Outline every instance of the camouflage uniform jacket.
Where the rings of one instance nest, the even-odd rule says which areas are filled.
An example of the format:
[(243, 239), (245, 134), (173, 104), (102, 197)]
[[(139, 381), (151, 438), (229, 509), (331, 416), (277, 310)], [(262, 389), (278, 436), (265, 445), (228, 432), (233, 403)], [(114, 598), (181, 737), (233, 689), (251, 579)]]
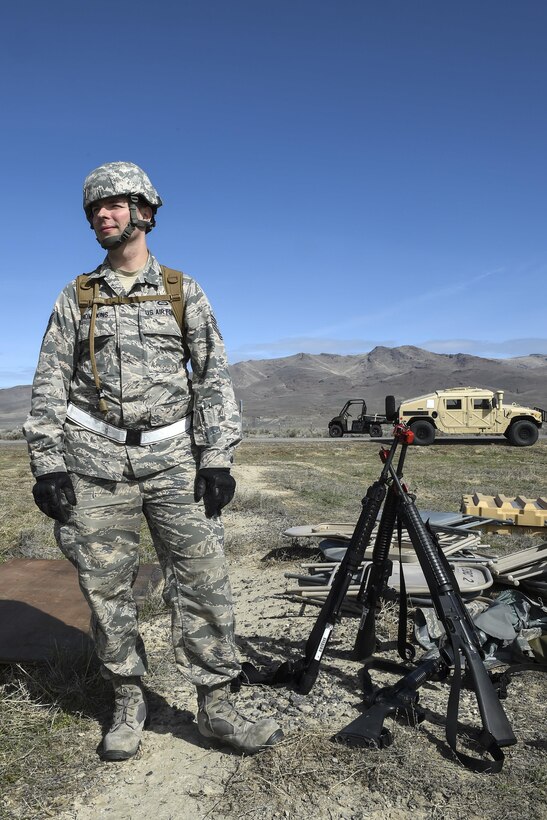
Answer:
[[(34, 476), (65, 470), (119, 481), (128, 457), (136, 476), (143, 476), (177, 465), (180, 449), (194, 445), (200, 467), (227, 467), (231, 466), (233, 449), (241, 437), (240, 418), (234, 394), (221, 335), (207, 298), (197, 283), (184, 275), (184, 339), (168, 301), (154, 301), (98, 307), (95, 332), (95, 352), (98, 371), (108, 407), (106, 415), (99, 411), (89, 352), (90, 308), (80, 315), (75, 279), (60, 293), (45, 333), (33, 385), (31, 411), (24, 427)], [(84, 429), (65, 417), (68, 402), (117, 427), (146, 429), (170, 424), (193, 413), (192, 431), (162, 442), (141, 446), (126, 446)], [(151, 257), (131, 289), (131, 295), (164, 293), (161, 268), (156, 259)], [(107, 259), (89, 277), (100, 282), (100, 295), (106, 297), (126, 294), (117, 276), (110, 268)], [(187, 364), (193, 373), (189, 379)]]

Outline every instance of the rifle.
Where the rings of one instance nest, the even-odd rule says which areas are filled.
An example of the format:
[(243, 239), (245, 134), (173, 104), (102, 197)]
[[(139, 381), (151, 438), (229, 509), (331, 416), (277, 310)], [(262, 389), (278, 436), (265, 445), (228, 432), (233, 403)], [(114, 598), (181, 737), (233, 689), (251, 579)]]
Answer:
[[(483, 662), (480, 643), (475, 627), (464, 605), (452, 570), (433, 532), (423, 521), (411, 495), (402, 482), (402, 470), (407, 447), (413, 440), (413, 434), (405, 424), (397, 423), (394, 429), (394, 438), (390, 449), (381, 451), (383, 466), (379, 479), (371, 485), (362, 501), (362, 510), (348, 547), (305, 646), (304, 656), (295, 662), (287, 660), (271, 673), (262, 674), (249, 662), (242, 663), (241, 683), (291, 684), (304, 694), (308, 694), (316, 680), (322, 658), (340, 614), (345, 595), (362, 561), (378, 517), (382, 513), (375, 542), (371, 567), (363, 577), (358, 597), (363, 606), (353, 657), (370, 657), (376, 645), (375, 622), (377, 604), (386, 586), (391, 570), (389, 551), (396, 523), (407, 529), (428, 585), (437, 615), (445, 629), (447, 640), (438, 657), (425, 659), (405, 674), (396, 685), (379, 690), (369, 701), (368, 707), (361, 716), (335, 735), (334, 739), (357, 745), (373, 744), (382, 747), (389, 743), (390, 733), (382, 726), (386, 717), (394, 713), (403, 714), (410, 720), (419, 720), (423, 715), (417, 707), (418, 700), (417, 689), (428, 679), (446, 677), (453, 666), (453, 673), (447, 713), (446, 734), (448, 745), (465, 766), (477, 772), (497, 772), (501, 770), (504, 758), (501, 748), (517, 742)], [(478, 744), (492, 757), (492, 761), (472, 758), (456, 749), (458, 710), (463, 658), (474, 688), (483, 726)], [(393, 465), (398, 444), (402, 445), (397, 469)], [(400, 627), (399, 653), (408, 659), (408, 652), (403, 651)]]
[[(393, 742), (392, 734), (384, 725), (385, 718), (392, 715), (405, 718), (410, 725), (416, 725), (424, 719), (425, 713), (418, 704), (419, 698), (417, 688), (428, 680), (447, 676), (447, 667), (442, 657), (434, 657), (422, 662), (419, 666), (409, 670), (395, 685), (374, 690), (371, 683), (371, 695), (366, 699), (368, 707), (362, 714), (334, 736), (333, 740), (342, 741), (351, 746), (373, 746), (384, 749)], [(398, 664), (388, 664), (389, 668), (401, 669)], [(364, 672), (366, 679), (370, 680), (366, 666)]]
[[(360, 620), (353, 652), (353, 659), (366, 659), (372, 655), (376, 647), (376, 638), (375, 625), (377, 608), (382, 594), (386, 588), (392, 569), (392, 562), (389, 558), (393, 534), (397, 518), (398, 500), (393, 482), (388, 490), (373, 550), (371, 563), (366, 567), (355, 604), (362, 607)], [(396, 474), (401, 477), (407, 447), (412, 440), (404, 429), (397, 425), (394, 431), (395, 440), (401, 439), (402, 443)], [(387, 450), (381, 449), (380, 456), (384, 464), (387, 459)]]
[[(336, 573), (329, 592), (305, 645), (304, 656), (296, 661), (286, 661), (270, 672), (262, 673), (250, 662), (242, 662), (242, 671), (239, 679), (241, 683), (248, 684), (258, 683), (292, 685), (303, 694), (308, 694), (316, 681), (323, 655), (340, 614), (347, 591), (364, 558), (365, 553), (384, 501), (392, 463), (399, 443), (403, 438), (395, 435), (390, 450), (383, 450), (383, 468), (377, 481), (370, 485), (362, 501), (362, 510), (343, 559)], [(396, 411), (386, 401), (386, 412), (392, 419)]]
[[(337, 571), (328, 595), (305, 645), (304, 657), (295, 662), (287, 661), (278, 668), (274, 674), (273, 682), (293, 683), (302, 694), (309, 694), (316, 680), (322, 658), (336, 623), (339, 619), (343, 601), (354, 576), (362, 562), (385, 497), (390, 470), (399, 439), (395, 438), (391, 447), (385, 456), (384, 465), (379, 479), (369, 487), (362, 501), (362, 509), (355, 529), (343, 559)], [(244, 664), (244, 671), (249, 679), (250, 665)]]
[[(381, 690), (375, 704), (338, 734), (335, 738), (355, 744), (361, 736), (364, 743), (375, 742), (386, 745), (381, 725), (386, 716), (402, 708), (401, 693), (405, 693), (404, 700), (409, 701), (409, 692), (439, 672), (443, 664), (454, 669), (447, 712), (446, 735), (449, 746), (462, 763), (475, 771), (496, 772), (501, 770), (504, 758), (501, 748), (517, 742), (484, 664), (480, 641), (474, 624), (463, 602), (452, 570), (432, 530), (423, 521), (412, 497), (401, 482), (401, 470), (395, 471), (390, 463), (388, 470), (392, 483), (390, 489), (397, 500), (398, 508), (397, 513), (409, 534), (430, 590), (435, 610), (445, 629), (447, 641), (441, 652), (440, 663), (425, 661), (402, 678), (398, 685), (389, 689)], [(479, 709), (483, 727), (478, 743), (493, 757), (493, 762), (474, 759), (456, 749), (458, 709), (462, 675), (462, 657), (469, 673)], [(385, 587), (387, 552), (383, 541), (378, 547), (375, 573), (364, 587), (363, 601), (376, 603)], [(374, 643), (373, 617), (367, 613), (361, 620), (362, 629), (357, 638), (356, 654), (368, 652)]]

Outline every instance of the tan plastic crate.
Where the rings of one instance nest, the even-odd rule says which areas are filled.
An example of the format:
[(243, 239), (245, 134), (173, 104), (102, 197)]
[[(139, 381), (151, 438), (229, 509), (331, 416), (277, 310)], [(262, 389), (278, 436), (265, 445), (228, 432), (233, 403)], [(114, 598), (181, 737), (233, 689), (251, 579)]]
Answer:
[(547, 498), (542, 496), (535, 499), (519, 496), (511, 497), (500, 494), (493, 496), (475, 492), (470, 495), (464, 495), (462, 499), (461, 512), (468, 514), (472, 514), (510, 523), (518, 526), (539, 528), (547, 526)]

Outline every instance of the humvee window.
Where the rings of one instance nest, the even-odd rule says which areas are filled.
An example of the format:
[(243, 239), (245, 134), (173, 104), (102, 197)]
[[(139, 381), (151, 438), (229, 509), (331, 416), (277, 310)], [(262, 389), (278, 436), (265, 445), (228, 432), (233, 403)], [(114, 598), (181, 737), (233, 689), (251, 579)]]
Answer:
[(452, 410), (458, 409), (462, 409), (462, 404), (461, 399), (446, 399), (446, 408)]
[(473, 399), (473, 405), (474, 409), (478, 409), (489, 410), (491, 407), (489, 400), (485, 398), (481, 399)]

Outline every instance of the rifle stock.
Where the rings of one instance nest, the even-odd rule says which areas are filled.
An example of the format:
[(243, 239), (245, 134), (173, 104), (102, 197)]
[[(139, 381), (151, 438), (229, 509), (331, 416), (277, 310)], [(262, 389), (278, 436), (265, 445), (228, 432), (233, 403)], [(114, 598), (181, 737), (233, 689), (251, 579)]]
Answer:
[[(401, 494), (402, 515), (423, 571), (429, 585), (435, 610), (443, 625), (453, 653), (453, 662), (459, 677), (460, 653), (465, 659), (467, 668), (471, 676), (483, 726), (487, 734), (499, 747), (513, 745), (517, 741), (483, 662), (481, 646), (474, 624), (462, 600), (454, 574), (434, 535), (425, 525), (413, 501), (395, 476), (395, 482)], [(457, 712), (458, 682), (455, 675), (451, 692), (452, 720), (447, 719), (447, 738), (451, 746), (455, 743)]]
[(473, 682), (473, 686), (483, 726), (486, 731), (500, 747), (513, 745), (517, 742), (508, 719), (483, 662), (482, 655), (476, 645), (476, 637), (469, 635), (466, 619), (462, 617), (459, 611), (459, 601), (450, 592), (439, 596), (438, 605), (438, 613), (442, 611), (442, 620), (454, 653), (460, 651), (465, 658), (466, 666)]

